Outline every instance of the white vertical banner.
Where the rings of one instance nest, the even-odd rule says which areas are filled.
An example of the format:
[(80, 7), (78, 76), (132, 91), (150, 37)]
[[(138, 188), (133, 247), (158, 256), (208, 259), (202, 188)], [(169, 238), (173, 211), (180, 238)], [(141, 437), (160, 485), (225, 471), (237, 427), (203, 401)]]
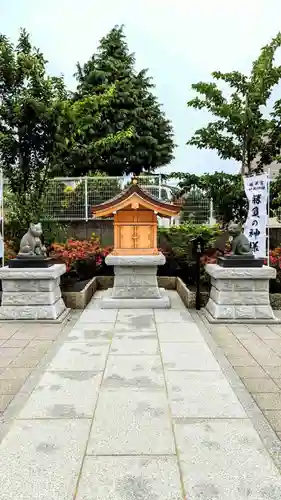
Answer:
[(244, 229), (244, 235), (248, 238), (252, 250), (255, 256), (261, 258), (266, 257), (266, 234), (268, 219), (267, 209), (268, 197), (268, 178), (267, 173), (250, 177), (244, 177), (244, 188), (249, 204), (248, 217)]

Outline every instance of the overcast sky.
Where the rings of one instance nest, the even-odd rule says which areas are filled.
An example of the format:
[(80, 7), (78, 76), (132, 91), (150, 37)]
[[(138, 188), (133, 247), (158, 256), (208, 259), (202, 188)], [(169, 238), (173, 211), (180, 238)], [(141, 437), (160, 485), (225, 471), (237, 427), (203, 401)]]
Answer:
[(237, 70), (248, 72), (251, 67), (251, 62), (259, 55), (259, 49), (281, 30), (281, 0), (203, 0), (199, 1), (181, 0), (102, 0), (0, 0), (0, 10), (1, 30), (15, 42), (20, 27), (25, 27), (32, 35), (32, 42), (41, 49), (49, 62), (49, 72), (53, 74), (63, 73), (69, 88), (74, 86), (73, 75), (77, 61), (85, 62), (96, 49), (99, 39), (107, 33), (115, 24), (124, 24), (130, 50), (135, 52), (138, 69), (149, 68), (149, 74), (153, 76), (156, 87), (155, 91), (167, 115), (173, 122), (177, 145), (176, 158), (170, 166), (168, 171), (187, 171), (201, 173), (206, 171), (223, 170), (234, 173), (238, 168), (237, 163), (230, 161), (221, 161), (213, 151), (202, 151), (184, 145), (195, 130), (208, 122), (208, 118), (204, 112), (191, 110), (186, 107), (186, 101), (192, 97), (191, 84), (198, 81), (210, 79), (210, 73), (214, 70), (228, 71)]

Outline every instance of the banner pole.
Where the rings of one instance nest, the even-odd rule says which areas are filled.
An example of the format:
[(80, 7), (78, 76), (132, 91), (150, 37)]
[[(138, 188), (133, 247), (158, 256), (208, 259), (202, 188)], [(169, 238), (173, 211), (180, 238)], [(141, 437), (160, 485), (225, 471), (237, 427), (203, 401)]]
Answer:
[(268, 172), (268, 177), (267, 188), (268, 194), (267, 192), (268, 197), (267, 204), (267, 210), (268, 214), (267, 221), (267, 257), (268, 267), (270, 264), (270, 230), (269, 226), (270, 212), (270, 184), (271, 180), (270, 176), (271, 172), (269, 167)]

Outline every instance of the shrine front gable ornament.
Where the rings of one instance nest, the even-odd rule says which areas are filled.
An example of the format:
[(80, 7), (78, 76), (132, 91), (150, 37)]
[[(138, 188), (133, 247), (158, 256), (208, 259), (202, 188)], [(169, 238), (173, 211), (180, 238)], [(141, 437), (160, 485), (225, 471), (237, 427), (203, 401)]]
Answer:
[(178, 206), (159, 200), (140, 187), (137, 183), (137, 179), (133, 179), (132, 185), (121, 193), (108, 201), (93, 207), (93, 216), (98, 217), (114, 217), (114, 250), (107, 256), (105, 261), (107, 265), (113, 265), (115, 274), (113, 291), (111, 297), (103, 299), (102, 308), (166, 308), (170, 307), (169, 297), (165, 296), (159, 288), (157, 281), (157, 266), (165, 264), (165, 256), (158, 250), (157, 239), (157, 217), (168, 217), (177, 216), (180, 210)]

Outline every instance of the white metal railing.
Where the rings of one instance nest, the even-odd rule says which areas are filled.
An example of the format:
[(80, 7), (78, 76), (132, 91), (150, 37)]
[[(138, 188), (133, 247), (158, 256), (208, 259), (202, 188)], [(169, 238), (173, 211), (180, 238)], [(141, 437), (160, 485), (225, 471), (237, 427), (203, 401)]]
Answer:
[[(92, 207), (110, 199), (122, 192), (129, 184), (131, 180), (129, 176), (118, 177), (106, 176), (99, 176), (71, 177), (59, 177), (50, 180), (47, 192), (45, 196), (46, 208), (47, 216), (49, 220), (69, 221), (83, 221), (88, 222), (92, 218)], [(212, 201), (204, 196), (200, 199), (190, 196), (185, 202), (182, 208), (182, 215), (184, 220), (189, 220), (196, 223), (214, 223), (213, 208)], [(138, 183), (153, 196), (163, 201), (172, 201), (175, 190), (175, 186), (170, 186), (164, 182), (161, 174), (150, 176), (138, 176)], [(179, 224), (179, 218), (177, 217), (169, 221), (159, 218), (159, 225), (166, 226)], [(5, 210), (9, 210), (8, 204), (5, 204)]]

